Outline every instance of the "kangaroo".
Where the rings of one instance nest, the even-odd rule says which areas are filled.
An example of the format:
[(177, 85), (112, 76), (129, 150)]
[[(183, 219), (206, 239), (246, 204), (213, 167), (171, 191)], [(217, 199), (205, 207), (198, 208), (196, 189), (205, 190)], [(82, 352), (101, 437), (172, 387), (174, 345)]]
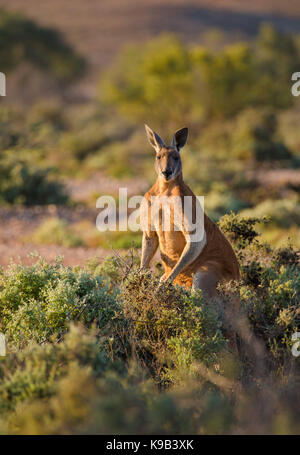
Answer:
[[(209, 299), (217, 296), (217, 285), (221, 282), (239, 279), (239, 268), (236, 256), (229, 242), (214, 222), (204, 213), (197, 220), (197, 212), (196, 208), (199, 203), (191, 189), (184, 183), (182, 172), (181, 150), (186, 143), (188, 135), (188, 128), (182, 128), (175, 133), (170, 146), (166, 146), (161, 137), (145, 124), (148, 140), (156, 152), (155, 163), (155, 168), (157, 175), (157, 180), (150, 190), (144, 196), (144, 201), (141, 205), (141, 219), (143, 232), (141, 268), (148, 268), (153, 257), (158, 247), (160, 248), (161, 258), (165, 272), (160, 281), (169, 281), (187, 288), (200, 288)], [(160, 204), (158, 216), (154, 217), (152, 209), (153, 202), (157, 196), (163, 197), (166, 202), (172, 197), (179, 202), (172, 204), (168, 207), (170, 219), (170, 230), (162, 229), (162, 218), (167, 210), (167, 204)], [(202, 222), (202, 236), (195, 241), (190, 226), (194, 226)], [(191, 196), (192, 206), (191, 210), (184, 210), (184, 196)], [(176, 223), (179, 214), (188, 223)]]

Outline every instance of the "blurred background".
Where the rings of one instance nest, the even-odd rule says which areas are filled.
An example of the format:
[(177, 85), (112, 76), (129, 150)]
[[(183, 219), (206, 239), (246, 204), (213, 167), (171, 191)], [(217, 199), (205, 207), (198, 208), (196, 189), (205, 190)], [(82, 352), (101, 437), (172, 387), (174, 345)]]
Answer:
[(184, 178), (197, 195), (204, 195), (206, 212), (215, 221), (231, 211), (247, 216), (266, 216), (270, 219), (260, 227), (262, 238), (277, 247), (291, 244), (300, 247), (300, 208), (299, 201), (300, 179), (300, 100), (291, 94), (291, 75), (300, 69), (300, 5), (298, 1), (265, 0), (248, 3), (232, 0), (152, 0), (145, 1), (89, 0), (39, 2), (32, 0), (2, 0), (0, 12), (0, 70), (6, 74), (6, 97), (0, 98), (0, 264), (8, 264), (11, 257), (29, 262), (28, 253), (37, 250), (50, 261), (60, 253), (68, 265), (82, 264), (87, 258), (97, 255), (103, 257), (110, 252), (108, 242), (119, 250), (141, 245), (141, 233), (110, 233), (105, 236), (97, 231), (95, 226), (97, 198), (104, 194), (118, 195), (118, 188), (127, 186), (129, 195), (142, 194), (155, 180), (153, 151), (147, 143), (143, 124), (147, 123), (167, 141), (182, 125), (190, 128), (189, 142), (182, 153)]

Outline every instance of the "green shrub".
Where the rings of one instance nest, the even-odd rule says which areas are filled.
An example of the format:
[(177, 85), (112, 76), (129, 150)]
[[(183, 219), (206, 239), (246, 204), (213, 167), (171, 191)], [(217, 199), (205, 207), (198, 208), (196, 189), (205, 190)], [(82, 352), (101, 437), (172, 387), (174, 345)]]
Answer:
[(35, 129), (39, 126), (45, 124), (51, 126), (58, 131), (61, 131), (67, 128), (68, 124), (67, 116), (63, 110), (61, 105), (52, 102), (39, 102), (34, 105), (30, 110), (29, 114), (28, 123), (30, 127)]
[(231, 147), (231, 152), (234, 157), (241, 159), (253, 160), (258, 162), (275, 161), (289, 161), (293, 158), (291, 152), (278, 135), (278, 123), (276, 115), (265, 107), (264, 109), (247, 109), (238, 116), (236, 122), (236, 127), (232, 130)]
[(35, 398), (45, 398), (55, 394), (56, 390), (55, 381), (67, 374), (68, 370), (73, 363), (76, 363), (82, 367), (92, 367), (94, 372), (101, 373), (106, 364), (109, 360), (101, 349), (101, 344), (91, 329), (89, 333), (80, 327), (72, 326), (63, 343), (53, 344), (38, 345), (31, 341), (29, 346), (18, 352), (13, 354), (1, 363), (0, 372), (1, 379), (0, 392), (1, 401), (0, 408), (0, 413), (10, 410), (15, 409), (19, 402), (23, 402)]
[[(300, 266), (298, 254), (291, 246), (272, 251), (269, 246), (258, 241), (259, 235), (254, 226), (265, 219), (253, 218), (242, 218), (232, 214), (224, 216), (218, 225), (226, 232), (234, 243), (240, 261), (242, 280), (238, 286), (240, 297), (241, 308), (245, 311), (246, 316), (254, 333), (262, 339), (270, 360), (282, 368), (288, 358), (288, 365), (292, 362), (290, 351), (292, 335), (297, 329), (299, 321), (297, 306), (300, 296)], [(232, 292), (232, 286), (229, 285), (229, 291)]]
[(212, 190), (205, 197), (205, 210), (209, 217), (215, 221), (216, 221), (222, 216), (230, 211), (237, 212), (245, 206), (245, 203), (238, 199), (226, 189), (221, 185), (217, 186), (215, 185)]
[(106, 434), (110, 433), (123, 434), (178, 434), (211, 432), (220, 433), (227, 431), (233, 423), (234, 417), (229, 399), (212, 390), (196, 391), (196, 384), (188, 390), (181, 389), (159, 395), (152, 382), (147, 381), (139, 368), (134, 363), (130, 367), (126, 378), (106, 368), (109, 363), (102, 355), (101, 348), (96, 338), (78, 328), (73, 327), (63, 343), (56, 345), (35, 346), (30, 350), (25, 350), (24, 354), (4, 362), (2, 366), (2, 384), (0, 388), (0, 396), (7, 402), (7, 396), (11, 397), (9, 408), (0, 407), (2, 418), (2, 431), (6, 433), (29, 434)]
[(115, 178), (124, 178), (140, 176), (140, 174), (146, 170), (149, 162), (153, 163), (153, 156), (151, 153), (147, 154), (147, 148), (145, 148), (145, 139), (144, 132), (140, 128), (136, 133), (131, 135), (125, 139), (111, 141), (107, 146), (102, 148), (99, 152), (89, 157), (86, 162), (87, 167), (93, 170), (100, 170)]
[(70, 82), (82, 75), (85, 65), (84, 59), (80, 56), (68, 45), (60, 34), (54, 29), (43, 27), (18, 13), (6, 11), (1, 7), (0, 14), (0, 32), (1, 40), (8, 45), (0, 51), (0, 64), (3, 71), (7, 72), (13, 70), (19, 65), (25, 62), (30, 63), (34, 66), (50, 74), (55, 79), (61, 82)]
[(251, 216), (254, 217), (262, 217), (264, 216), (269, 217), (271, 223), (279, 227), (288, 228), (292, 226), (299, 226), (300, 222), (300, 206), (298, 198), (290, 198), (288, 199), (275, 200), (267, 199), (265, 200), (253, 208), (241, 211), (240, 215), (243, 217)]
[[(274, 250), (260, 241), (255, 226), (261, 219), (242, 219), (232, 213), (219, 222), (220, 226), (231, 239), (240, 261), (241, 282), (220, 285), (218, 301), (206, 302), (200, 291), (190, 291), (165, 283), (159, 284), (157, 277), (149, 271), (140, 271), (136, 265), (137, 259), (132, 253), (108, 258), (101, 264), (95, 259), (89, 261), (86, 269), (64, 267), (60, 262), (50, 264), (41, 259), (29, 267), (13, 264), (0, 274), (0, 331), (5, 333), (7, 340), (7, 356), (0, 359), (0, 432), (18, 434), (193, 434), (260, 433), (264, 434), (295, 433), (299, 432), (299, 360), (291, 355), (292, 335), (299, 327), (300, 276), (298, 252), (289, 247)], [(239, 338), (239, 352), (232, 351), (226, 339), (230, 325), (236, 328)], [(240, 310), (231, 311), (231, 300), (239, 294)]]
[[(270, 107), (276, 109), (288, 107), (292, 104), (289, 81), (292, 73), (297, 70), (300, 58), (294, 37), (278, 32), (270, 26), (263, 26), (258, 35), (257, 40), (253, 46), (244, 43), (230, 44), (217, 52), (213, 52), (201, 46), (186, 46), (174, 35), (163, 35), (151, 40), (145, 44), (127, 47), (121, 54), (115, 65), (102, 77), (100, 85), (100, 98), (109, 104), (117, 107), (122, 113), (138, 121), (150, 118), (154, 126), (169, 127), (177, 127), (183, 117), (190, 125), (205, 119), (232, 117), (248, 107)], [(287, 150), (277, 150), (274, 145), (273, 150), (281, 156), (286, 154)], [(263, 149), (258, 155), (269, 155), (269, 150)]]
[(263, 222), (267, 222), (266, 218), (261, 219), (257, 217), (252, 217), (242, 218), (232, 212), (226, 215), (219, 220), (218, 224), (222, 231), (227, 234), (232, 241), (236, 245), (237, 249), (242, 249), (246, 246), (252, 243), (260, 235), (254, 228), (257, 223)]
[(4, 203), (12, 204), (35, 205), (60, 204), (65, 204), (69, 201), (63, 184), (51, 178), (51, 169), (47, 168), (38, 167), (30, 162), (27, 158), (16, 156), (17, 152), (11, 151), (0, 157), (0, 200)]
[[(154, 278), (150, 272), (133, 271), (126, 278), (121, 287), (121, 297), (123, 304), (125, 318), (131, 322), (131, 343), (136, 346), (137, 352), (142, 358), (151, 359), (151, 367), (158, 371), (161, 376), (161, 366), (168, 363), (179, 369), (191, 364), (194, 360), (200, 360), (209, 364), (214, 361), (219, 351), (225, 347), (226, 343), (221, 331), (222, 321), (215, 307), (204, 302), (201, 292), (195, 292), (191, 293), (180, 288), (165, 284), (158, 287), (158, 280)], [(166, 370), (163, 376), (166, 380), (171, 379), (172, 373)]]
[(66, 133), (61, 137), (60, 147), (63, 152), (75, 158), (80, 161), (84, 159), (90, 154), (96, 152), (107, 144), (108, 139), (105, 135), (101, 129), (98, 124), (91, 124), (81, 131), (77, 133), (72, 132)]
[(116, 310), (116, 305), (113, 294), (109, 292), (99, 276), (94, 277), (83, 271), (75, 272), (70, 268), (66, 268), (59, 262), (52, 265), (41, 259), (31, 267), (13, 264), (7, 270), (2, 272), (0, 279), (0, 302), (1, 316), (0, 327), (12, 343), (18, 346), (23, 346), (32, 341), (45, 342), (53, 335), (58, 338), (62, 336), (71, 321), (80, 319), (89, 324), (96, 322), (102, 329)]
[[(121, 232), (110, 233), (108, 237), (109, 245), (107, 243), (105, 246), (107, 248), (111, 246), (116, 249), (128, 249), (133, 247), (138, 248), (140, 248), (142, 243), (142, 237), (141, 233), (129, 232), (123, 232), (119, 231)], [(104, 246), (104, 242), (103, 245)]]
[(42, 222), (42, 223), (33, 234), (32, 240), (38, 244), (59, 245), (67, 247), (75, 247), (83, 245), (84, 243), (82, 239), (74, 233), (72, 229), (65, 220), (57, 218), (49, 218)]

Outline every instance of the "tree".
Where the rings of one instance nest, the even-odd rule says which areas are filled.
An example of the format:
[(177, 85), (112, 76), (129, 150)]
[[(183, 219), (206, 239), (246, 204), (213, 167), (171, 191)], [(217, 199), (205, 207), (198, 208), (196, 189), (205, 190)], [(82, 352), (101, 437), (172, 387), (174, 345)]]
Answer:
[(75, 52), (65, 41), (58, 31), (53, 29), (40, 26), (31, 20), (26, 18), (18, 13), (12, 13), (0, 8), (0, 68), (2, 72), (7, 73), (13, 70), (24, 63), (28, 63), (48, 74), (59, 83), (69, 83), (82, 75), (85, 67), (85, 60)]
[(200, 46), (186, 46), (174, 35), (163, 35), (142, 45), (131, 46), (123, 51), (113, 67), (105, 74), (100, 83), (100, 98), (115, 106), (128, 117), (162, 127), (178, 127), (183, 121), (190, 124), (197, 124), (201, 121), (213, 118), (225, 119), (233, 117), (248, 107), (269, 107), (276, 110), (287, 107), (293, 103), (289, 85), (293, 70), (300, 66), (299, 53), (293, 37), (278, 32), (270, 26), (263, 26), (254, 45), (243, 43), (229, 45), (217, 52), (213, 52)]
[(180, 123), (189, 114), (192, 101), (193, 92), (191, 60), (188, 49), (175, 37), (170, 35), (164, 35), (149, 42), (143, 46), (129, 46), (121, 54), (114, 67), (106, 73), (100, 84), (100, 97), (109, 103), (116, 104), (124, 114), (143, 121), (163, 125), (171, 125)]

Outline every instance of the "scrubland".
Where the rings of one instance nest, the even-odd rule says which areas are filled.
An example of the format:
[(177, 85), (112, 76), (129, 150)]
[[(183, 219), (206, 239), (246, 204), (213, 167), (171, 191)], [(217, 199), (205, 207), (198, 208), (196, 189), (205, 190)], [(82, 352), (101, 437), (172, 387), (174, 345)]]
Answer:
[[(299, 328), (300, 165), (299, 100), (291, 94), (291, 74), (300, 69), (300, 42), (298, 34), (282, 33), (266, 23), (250, 41), (239, 39), (231, 43), (217, 30), (199, 42), (187, 42), (174, 34), (162, 34), (143, 43), (127, 45), (97, 77), (96, 96), (87, 100), (66, 98), (67, 85), (77, 84), (89, 69), (87, 59), (67, 44), (61, 35), (23, 17), (1, 11), (0, 31), (12, 48), (0, 51), (0, 61), (8, 76), (20, 71), (21, 61), (27, 68), (34, 68), (47, 91), (29, 103), (0, 102), (0, 328), (7, 340), (7, 355), (0, 358), (0, 434), (148, 434), (200, 434), (299, 433), (299, 362), (293, 335)], [(205, 210), (232, 242), (240, 264), (242, 281), (219, 287), (220, 298), (214, 302), (206, 302), (200, 291), (189, 291), (167, 284), (157, 287), (163, 269), (157, 256), (150, 271), (139, 271), (141, 232), (98, 232), (95, 225), (97, 197), (110, 194), (118, 201), (120, 187), (127, 187), (129, 195), (143, 194), (154, 181), (153, 153), (146, 141), (143, 123), (147, 123), (167, 141), (182, 126), (189, 126), (189, 141), (182, 153), (184, 179), (198, 196), (205, 196)], [(228, 332), (236, 332), (236, 348), (228, 342)], [(233, 310), (233, 303), (238, 297), (240, 310)], [(12, 37), (18, 36), (18, 47)]]

